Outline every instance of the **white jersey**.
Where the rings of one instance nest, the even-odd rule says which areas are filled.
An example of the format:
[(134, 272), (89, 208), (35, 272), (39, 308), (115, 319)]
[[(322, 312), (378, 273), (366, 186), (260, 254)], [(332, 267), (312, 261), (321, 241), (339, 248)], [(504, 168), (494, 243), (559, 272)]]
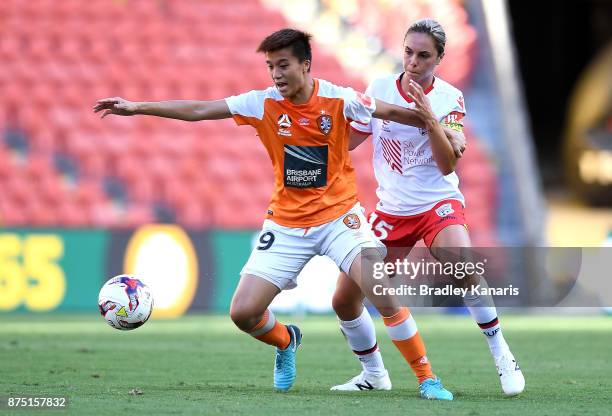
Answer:
[[(377, 209), (388, 214), (402, 216), (414, 215), (428, 211), (439, 201), (447, 199), (457, 199), (465, 206), (465, 200), (458, 186), (459, 180), (455, 172), (444, 176), (434, 161), (427, 132), (419, 128), (390, 121), (373, 118), (369, 124), (351, 123), (352, 127), (360, 132), (372, 134), (374, 147), (373, 164), (378, 186), (376, 193), (379, 199)], [(424, 91), (430, 102), (433, 112), (442, 123), (457, 130), (461, 130), (465, 110), (462, 92), (439, 78), (435, 78), (432, 86)], [(414, 103), (402, 90), (400, 85), (401, 73), (374, 80), (368, 87), (365, 95), (393, 104), (414, 109)]]

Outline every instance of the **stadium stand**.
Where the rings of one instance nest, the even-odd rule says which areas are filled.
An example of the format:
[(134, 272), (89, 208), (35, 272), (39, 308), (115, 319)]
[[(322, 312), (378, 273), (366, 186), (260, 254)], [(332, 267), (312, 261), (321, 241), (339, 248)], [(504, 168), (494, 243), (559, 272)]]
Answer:
[[(230, 9), (223, 1), (151, 1), (7, 0), (0, 2), (0, 88), (3, 98), (0, 104), (0, 223), (7, 226), (129, 227), (152, 221), (175, 221), (188, 227), (257, 228), (262, 221), (272, 186), (272, 173), (267, 155), (250, 127), (237, 128), (232, 120), (192, 123), (142, 117), (132, 118), (109, 117), (102, 122), (90, 111), (96, 99), (115, 95), (137, 100), (186, 99), (216, 99), (270, 85), (262, 57), (253, 50), (268, 33), (289, 25), (280, 13), (263, 6), (256, 0), (236, 0)], [(347, 74), (330, 52), (315, 46), (313, 69), (315, 76), (363, 90), (366, 81)], [(352, 156), (359, 179), (360, 196), (365, 206), (371, 208), (376, 204), (369, 148), (364, 148)], [(473, 166), (488, 165), (487, 158), (473, 158), (464, 173), (464, 186), (481, 187), (482, 172)], [(488, 211), (476, 217), (490, 230), (494, 227)], [(356, 19), (356, 24), (367, 25), (365, 8)], [(464, 66), (468, 72), (472, 62), (467, 55)], [(478, 202), (473, 200), (472, 211), (476, 215)]]

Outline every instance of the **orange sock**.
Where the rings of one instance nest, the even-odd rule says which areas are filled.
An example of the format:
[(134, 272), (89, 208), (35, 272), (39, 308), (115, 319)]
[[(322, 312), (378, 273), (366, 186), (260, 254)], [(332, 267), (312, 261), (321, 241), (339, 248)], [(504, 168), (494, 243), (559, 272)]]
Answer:
[(263, 342), (277, 347), (281, 349), (287, 348), (290, 342), (290, 336), (286, 326), (277, 321), (275, 317), (271, 311), (266, 310), (260, 322), (251, 330), (247, 332), (255, 338)]
[(388, 332), (392, 339), (394, 344), (411, 367), (420, 384), (426, 379), (434, 377), (429, 361), (426, 355), (426, 349), (415, 322), (410, 313), (409, 309), (407, 308), (401, 308), (399, 312), (390, 317), (383, 317)]

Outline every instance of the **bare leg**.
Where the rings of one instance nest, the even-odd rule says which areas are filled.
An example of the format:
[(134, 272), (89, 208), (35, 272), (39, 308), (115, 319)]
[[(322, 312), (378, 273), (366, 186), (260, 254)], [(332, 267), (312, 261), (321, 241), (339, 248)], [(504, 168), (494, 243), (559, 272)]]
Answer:
[(242, 275), (233, 297), (230, 310), (230, 316), (238, 328), (248, 333), (255, 338), (268, 344), (273, 345), (281, 349), (285, 349), (290, 344), (290, 336), (286, 326), (277, 321), (273, 314), (268, 307), (276, 295), (280, 293), (280, 289), (265, 279), (252, 275)]

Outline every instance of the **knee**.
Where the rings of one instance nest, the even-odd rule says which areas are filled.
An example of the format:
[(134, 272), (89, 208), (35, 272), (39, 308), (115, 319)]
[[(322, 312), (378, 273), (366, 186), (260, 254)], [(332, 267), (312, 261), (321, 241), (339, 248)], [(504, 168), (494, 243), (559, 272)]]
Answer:
[(459, 280), (463, 288), (466, 288), (470, 290), (483, 284), (483, 283), (486, 284), (486, 281), (483, 280), (481, 276), (476, 274), (473, 274)]
[(258, 319), (256, 311), (251, 307), (247, 304), (235, 301), (232, 301), (230, 309), (230, 317), (236, 326), (240, 329), (244, 331), (248, 331), (257, 325)]
[(354, 299), (344, 293), (340, 291), (336, 291), (333, 296), (332, 301), (332, 306), (337, 316), (342, 320), (351, 320), (356, 319), (360, 315), (362, 310), (363, 304), (361, 299)]
[(379, 250), (375, 248), (367, 248), (362, 251), (360, 260), (364, 263), (370, 265), (374, 265), (372, 264), (383, 262), (384, 260)]

